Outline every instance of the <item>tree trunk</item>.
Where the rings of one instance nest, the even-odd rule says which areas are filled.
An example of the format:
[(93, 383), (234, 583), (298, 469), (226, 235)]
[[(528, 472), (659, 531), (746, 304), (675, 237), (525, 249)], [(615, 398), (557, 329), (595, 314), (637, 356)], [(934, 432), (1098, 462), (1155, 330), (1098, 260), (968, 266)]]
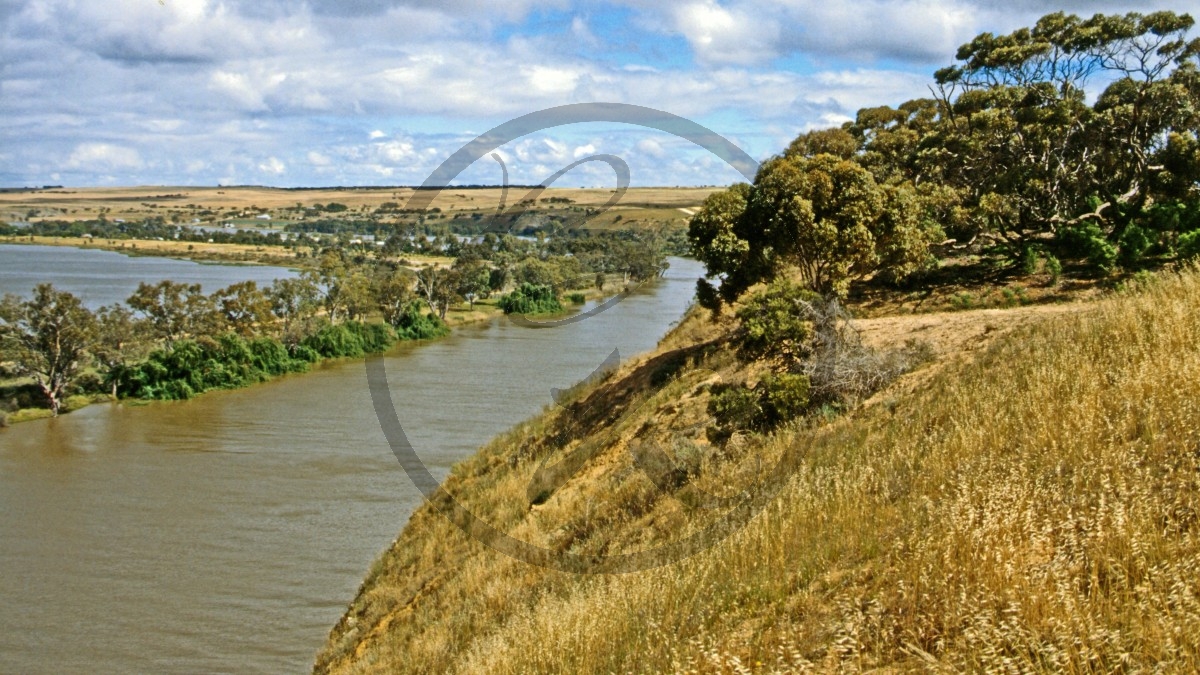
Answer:
[(59, 393), (56, 388), (39, 380), (38, 384), (50, 404), (53, 417), (57, 417), (60, 409)]

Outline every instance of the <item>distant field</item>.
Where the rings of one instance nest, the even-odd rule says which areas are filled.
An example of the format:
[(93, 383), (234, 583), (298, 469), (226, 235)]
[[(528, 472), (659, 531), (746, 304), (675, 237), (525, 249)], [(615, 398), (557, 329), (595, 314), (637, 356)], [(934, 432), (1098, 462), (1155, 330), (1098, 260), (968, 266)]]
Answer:
[[(17, 222), (44, 220), (85, 220), (98, 218), (138, 220), (160, 215), (168, 222), (234, 223), (273, 227), (297, 218), (307, 209), (333, 202), (348, 208), (334, 217), (349, 217), (387, 214), (379, 209), (389, 202), (404, 210), (416, 191), (410, 188), (320, 189), (287, 189), (254, 187), (122, 187), (118, 188), (65, 188), (0, 191), (0, 221)], [(619, 204), (594, 222), (598, 227), (675, 224), (682, 224), (705, 197), (720, 188), (637, 188), (628, 190)], [(510, 187), (506, 199), (501, 188), (473, 188), (447, 187), (424, 206), (449, 214), (492, 213), (502, 202), (510, 207), (532, 196), (528, 188)], [(604, 205), (614, 194), (612, 189), (553, 188), (538, 192), (531, 209), (595, 208)], [(253, 218), (264, 213), (271, 216), (270, 220)]]

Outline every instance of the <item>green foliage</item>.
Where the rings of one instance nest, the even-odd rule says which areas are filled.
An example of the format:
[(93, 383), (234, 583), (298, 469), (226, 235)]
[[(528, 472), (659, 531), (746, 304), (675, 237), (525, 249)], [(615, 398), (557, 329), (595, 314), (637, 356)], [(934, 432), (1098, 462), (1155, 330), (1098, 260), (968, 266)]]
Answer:
[(389, 325), (377, 323), (364, 323), (356, 321), (349, 321), (339, 324), (326, 324), (300, 343), (324, 358), (361, 357), (369, 353), (377, 353), (385, 351), (393, 345), (397, 339), (395, 331)]
[(1038, 272), (1039, 254), (1038, 250), (1032, 246), (1026, 246), (1021, 255), (1021, 269), (1024, 275), (1032, 275)]
[(552, 288), (546, 285), (536, 285), (528, 283), (522, 283), (519, 287), (499, 300), (499, 306), (507, 314), (520, 314), (527, 315), (562, 312), (563, 307), (556, 297)]
[(449, 327), (433, 313), (424, 311), (425, 307), (420, 301), (414, 300), (409, 303), (405, 310), (396, 317), (396, 321), (393, 325), (398, 339), (403, 340), (418, 340), (431, 339), (443, 336), (450, 332)]
[(918, 196), (908, 186), (881, 186), (869, 171), (855, 161), (824, 153), (810, 158), (798, 153), (769, 160), (760, 169), (753, 186), (741, 184), (707, 198), (688, 228), (694, 253), (706, 264), (708, 277), (721, 277), (720, 298), (731, 302), (752, 285), (792, 270), (798, 273), (807, 287), (821, 294), (846, 294), (850, 281), (882, 269), (894, 279), (902, 278), (932, 263), (928, 246), (941, 235), (923, 216)]
[(803, 374), (781, 373), (766, 375), (755, 390), (761, 390), (762, 409), (769, 425), (776, 425), (798, 417), (806, 411), (810, 403), (810, 379)]
[(238, 388), (282, 374), (307, 370), (308, 362), (289, 353), (286, 347), (276, 339), (264, 337), (249, 340), (230, 332), (216, 339), (204, 338), (176, 342), (173, 348), (156, 350), (144, 361), (131, 366), (118, 366), (113, 373), (119, 394), (148, 399), (186, 399), (209, 390)]
[(1057, 284), (1062, 272), (1062, 264), (1060, 260), (1053, 255), (1047, 254), (1045, 261), (1045, 271), (1050, 275), (1052, 284)]
[(17, 374), (32, 377), (56, 416), (64, 393), (87, 364), (87, 357), (96, 339), (96, 318), (72, 293), (55, 290), (51, 284), (38, 284), (30, 300), (24, 301), (7, 294), (0, 302), (0, 361), (12, 360)]
[(1099, 269), (1104, 272), (1110, 272), (1115, 266), (1118, 259), (1118, 248), (1110, 242), (1101, 228), (1090, 219), (1063, 231), (1062, 238), (1067, 247), (1078, 252)]
[(584, 293), (578, 292), (573, 292), (568, 294), (568, 300), (573, 304), (584, 304), (586, 301), (586, 297)]
[(819, 299), (818, 295), (793, 284), (784, 278), (771, 283), (766, 289), (750, 297), (736, 314), (741, 323), (735, 339), (739, 354), (744, 360), (781, 359), (790, 368), (809, 352), (809, 344), (812, 334), (812, 302)]
[(1129, 224), (1119, 237), (1117, 242), (1119, 247), (1118, 260), (1123, 267), (1130, 268), (1140, 265), (1153, 243), (1149, 232), (1136, 224)]
[(806, 375), (789, 373), (775, 374), (768, 373), (755, 387), (751, 388), (741, 385), (721, 385), (713, 388), (707, 409), (715, 422), (711, 434), (714, 440), (720, 441), (727, 438), (737, 431), (761, 432), (770, 430), (805, 413), (810, 406), (810, 380)]
[(1200, 257), (1200, 230), (1195, 230), (1180, 235), (1177, 248), (1178, 255), (1181, 259), (1190, 260)]
[(751, 430), (758, 430), (763, 422), (763, 414), (761, 396), (758, 392), (743, 385), (722, 385), (713, 388), (707, 409), (714, 422), (714, 426), (710, 436), (715, 440), (726, 439), (736, 431)]
[(184, 284), (166, 280), (154, 284), (140, 283), (134, 294), (127, 299), (130, 308), (143, 315), (150, 326), (155, 337), (170, 343), (188, 336), (216, 333), (222, 320), (216, 309), (213, 299), (202, 294), (200, 284)]

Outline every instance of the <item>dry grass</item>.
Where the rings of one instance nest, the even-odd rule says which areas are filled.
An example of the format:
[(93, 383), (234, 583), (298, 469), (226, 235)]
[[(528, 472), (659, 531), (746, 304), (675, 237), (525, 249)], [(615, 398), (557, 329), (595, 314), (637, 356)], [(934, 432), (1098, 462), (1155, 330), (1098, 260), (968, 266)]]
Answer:
[[(626, 575), (580, 575), (552, 572), (507, 558), (466, 537), (426, 505), (375, 567), (318, 660), (317, 672), (615, 672), (760, 673), (815, 671), (1196, 672), (1200, 665), (1200, 333), (1200, 273), (1189, 271), (1084, 311), (1026, 316), (1027, 324), (993, 340), (970, 360), (952, 360), (919, 388), (896, 387), (857, 413), (822, 425), (796, 425), (771, 437), (743, 439), (723, 456), (693, 440), (704, 460), (694, 482), (713, 491), (753, 484), (748, 459), (790, 467), (781, 489), (755, 518), (725, 541), (678, 564)], [(521, 425), (455, 469), (446, 488), (496, 526), (524, 540), (573, 551), (612, 552), (645, 549), (690, 532), (711, 515), (688, 506), (684, 488), (667, 496), (650, 489), (628, 450), (647, 439), (691, 440), (706, 397), (701, 380), (736, 376), (736, 366), (721, 352), (694, 346), (720, 337), (694, 316), (664, 341), (661, 351), (578, 395), (566, 413), (552, 412)], [(524, 488), (543, 456), (596, 442), (603, 446), (581, 472), (540, 506), (530, 507)], [(676, 378), (655, 377), (682, 350), (688, 350)]]
[[(387, 201), (404, 207), (415, 193), (411, 188), (325, 189), (291, 190), (261, 187), (178, 187), (144, 186), (112, 188), (74, 188), (43, 190), (0, 191), (0, 220), (24, 221), (30, 209), (37, 211), (39, 218), (74, 220), (97, 218), (103, 209), (108, 218), (140, 219), (153, 215), (166, 216), (175, 212), (191, 217), (201, 210), (252, 209), (274, 213), (300, 205), (306, 207), (334, 202), (346, 205), (351, 213), (374, 210)], [(612, 215), (598, 222), (597, 226), (611, 226), (617, 212), (625, 221), (662, 222), (682, 222), (688, 215), (679, 209), (694, 209), (717, 188), (644, 187), (629, 189)], [(502, 189), (467, 189), (451, 187), (441, 191), (428, 206), (447, 212), (493, 212), (502, 201)], [(556, 205), (539, 200), (552, 197), (569, 199), (575, 206), (600, 207), (612, 197), (610, 189), (580, 189), (559, 187), (546, 190), (537, 195), (539, 208)], [(503, 203), (511, 206), (527, 197), (527, 190), (511, 187)]]

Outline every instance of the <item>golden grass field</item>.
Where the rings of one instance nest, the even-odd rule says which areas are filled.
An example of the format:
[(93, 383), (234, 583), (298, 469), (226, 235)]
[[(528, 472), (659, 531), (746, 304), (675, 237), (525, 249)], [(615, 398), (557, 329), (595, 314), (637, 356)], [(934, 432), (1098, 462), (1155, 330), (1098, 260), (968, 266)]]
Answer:
[[(36, 212), (34, 219), (84, 220), (99, 217), (102, 212), (109, 219), (140, 219), (157, 215), (168, 217), (178, 215), (189, 220), (205, 210), (279, 213), (283, 210), (336, 202), (350, 207), (348, 213), (373, 211), (386, 202), (395, 202), (403, 209), (415, 192), (410, 188), (317, 189), (286, 189), (259, 187), (181, 187), (148, 186), (111, 188), (73, 188), (9, 191), (0, 191), (0, 220), (25, 221), (31, 210)], [(621, 213), (625, 219), (640, 219), (658, 222), (682, 222), (715, 188), (631, 188), (609, 216)], [(427, 206), (447, 212), (493, 212), (503, 202), (500, 188), (472, 189), (450, 187), (441, 191)], [(614, 192), (609, 189), (550, 188), (537, 195), (539, 199), (554, 198), (571, 199), (575, 206), (598, 207), (607, 202)], [(525, 188), (510, 188), (504, 203), (510, 207), (527, 197)], [(563, 206), (539, 201), (536, 208)]]
[[(867, 341), (880, 347), (926, 336), (939, 357), (833, 422), (805, 421), (766, 437), (744, 437), (719, 452), (703, 442), (707, 382), (748, 376), (726, 351), (697, 346), (719, 343), (726, 328), (694, 312), (651, 353), (575, 397), (569, 405), (522, 423), (455, 468), (444, 486), (459, 501), (511, 536), (557, 551), (599, 555), (650, 549), (697, 529), (714, 517), (681, 490), (661, 494), (633, 464), (633, 455), (650, 442), (700, 453), (704, 461), (692, 484), (715, 493), (761, 484), (754, 467), (777, 466), (778, 491), (756, 517), (726, 540), (680, 563), (631, 574), (587, 575), (551, 571), (506, 557), (470, 538), (426, 503), (375, 565), (316, 661), (318, 673), (448, 672), (511, 673), (1067, 672), (1198, 672), (1200, 662), (1200, 273), (1189, 270), (1101, 300), (1070, 305), (872, 319), (861, 324)], [(599, 453), (542, 504), (531, 505), (525, 489), (540, 462), (586, 443), (599, 444)], [(682, 356), (686, 367), (668, 379), (654, 377)]]

